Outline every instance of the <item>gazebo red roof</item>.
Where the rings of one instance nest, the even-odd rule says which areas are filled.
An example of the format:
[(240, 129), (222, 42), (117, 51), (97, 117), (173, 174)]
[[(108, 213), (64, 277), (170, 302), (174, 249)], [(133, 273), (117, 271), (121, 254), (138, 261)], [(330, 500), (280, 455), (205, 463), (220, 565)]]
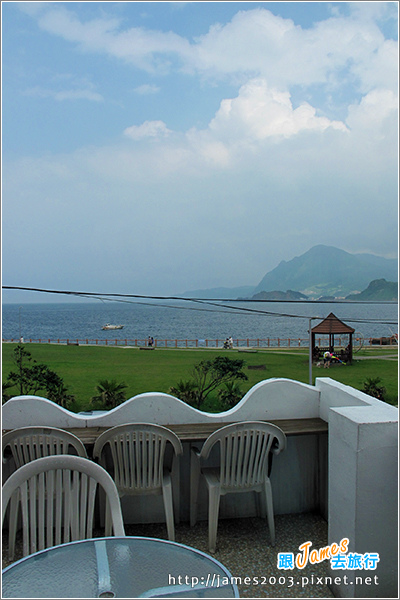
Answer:
[(355, 329), (345, 324), (332, 313), (330, 313), (324, 320), (311, 329), (312, 333), (329, 334), (333, 334), (354, 333)]

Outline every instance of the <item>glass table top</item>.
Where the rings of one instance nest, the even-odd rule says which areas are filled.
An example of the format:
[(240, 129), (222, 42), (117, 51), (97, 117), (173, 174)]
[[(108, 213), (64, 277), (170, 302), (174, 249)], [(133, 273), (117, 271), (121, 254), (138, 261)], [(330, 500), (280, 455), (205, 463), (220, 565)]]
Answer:
[(238, 591), (230, 573), (224, 566), (212, 557), (193, 548), (165, 540), (141, 537), (109, 537), (73, 542), (47, 549), (26, 557), (3, 570), (2, 582), (3, 598), (138, 598), (142, 597), (173, 598), (189, 598), (204, 597), (215, 598), (238, 597)]

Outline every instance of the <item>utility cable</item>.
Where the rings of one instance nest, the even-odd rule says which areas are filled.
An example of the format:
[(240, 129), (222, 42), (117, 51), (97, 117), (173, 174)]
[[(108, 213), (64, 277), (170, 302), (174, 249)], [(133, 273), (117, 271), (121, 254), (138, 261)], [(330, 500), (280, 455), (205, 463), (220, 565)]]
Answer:
[[(256, 314), (264, 316), (270, 316), (292, 318), (310, 319), (315, 320), (325, 318), (320, 316), (311, 317), (308, 315), (296, 315), (292, 314), (268, 311), (237, 306), (233, 307), (225, 304), (215, 304), (222, 302), (233, 302), (248, 303), (255, 302), (272, 303), (276, 302), (298, 304), (298, 303), (335, 304), (389, 304), (387, 305), (397, 304), (397, 301), (363, 301), (343, 300), (333, 301), (317, 300), (313, 301), (307, 300), (281, 300), (269, 299), (265, 300), (255, 299), (213, 299), (187, 298), (180, 296), (162, 296), (131, 294), (87, 292), (64, 290), (52, 290), (43, 288), (39, 288), (16, 286), (1, 286), (5, 289), (67, 295), (78, 297), (82, 297), (104, 301), (109, 301), (124, 302), (134, 304), (144, 304), (152, 306), (162, 306), (180, 310), (185, 309), (212, 312), (220, 312), (234, 314)], [(165, 300), (191, 302), (221, 308), (228, 309), (223, 311), (168, 305), (164, 305), (124, 300), (121, 298), (130, 298), (156, 300)], [(391, 325), (397, 325), (397, 322), (387, 320), (347, 318), (343, 317), (343, 320), (355, 323), (371, 323)]]

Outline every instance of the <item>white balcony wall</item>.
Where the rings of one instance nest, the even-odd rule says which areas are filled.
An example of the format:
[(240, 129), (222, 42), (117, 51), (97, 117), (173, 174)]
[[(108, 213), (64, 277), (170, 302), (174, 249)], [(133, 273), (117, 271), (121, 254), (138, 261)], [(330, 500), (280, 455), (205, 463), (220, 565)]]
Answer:
[[(289, 436), (287, 450), (274, 458), (272, 477), (275, 513), (280, 514), (319, 511), (329, 522), (329, 543), (338, 542), (345, 537), (350, 539), (349, 550), (356, 553), (379, 552), (380, 560), (377, 570), (350, 572), (355, 576), (379, 576), (379, 585), (352, 585), (343, 583), (334, 586), (335, 595), (342, 597), (397, 597), (398, 551), (397, 547), (398, 487), (398, 410), (361, 392), (327, 378), (317, 378), (314, 387), (287, 379), (269, 379), (254, 386), (236, 407), (224, 413), (214, 414), (198, 411), (170, 395), (158, 393), (140, 394), (107, 413), (76, 415), (57, 406), (43, 398), (31, 397), (14, 397), (3, 406), (3, 429), (34, 425), (44, 425), (64, 428), (83, 427), (108, 427), (129, 422), (151, 422), (163, 425), (188, 423), (235, 422), (246, 420), (271, 420), (320, 417), (329, 423), (329, 434)], [(126, 522), (164, 521), (163, 505), (155, 498), (122, 500)], [(254, 496), (241, 494), (222, 497), (220, 517), (251, 516), (258, 513)], [(180, 468), (180, 492), (181, 520), (188, 520), (189, 506), (190, 443), (185, 443)], [(207, 519), (207, 500), (205, 489), (201, 487), (199, 518)], [(332, 577), (346, 574), (332, 571)]]
[(41, 425), (69, 428), (80, 427), (109, 427), (131, 422), (150, 422), (163, 425), (217, 422), (237, 422), (245, 420), (257, 420), (306, 418), (319, 417), (319, 392), (312, 386), (288, 379), (269, 379), (254, 386), (235, 407), (228, 411), (216, 414), (199, 411), (178, 399), (167, 394), (155, 392), (141, 394), (130, 399), (110, 411), (90, 414), (75, 414), (43, 398), (35, 396), (21, 396), (10, 399), (3, 407), (3, 430), (26, 426)]
[[(380, 558), (376, 570), (344, 571), (330, 571), (333, 578), (347, 573), (347, 582), (333, 587), (338, 597), (356, 598), (380, 597), (397, 599), (398, 560), (398, 409), (351, 388), (328, 379), (316, 380), (316, 387), (321, 391), (321, 417), (329, 421), (329, 463), (328, 532), (329, 544), (338, 542), (345, 537), (349, 538), (349, 551), (363, 555), (367, 553), (378, 553)], [(354, 585), (356, 575), (362, 578), (378, 576), (379, 585), (368, 583)]]

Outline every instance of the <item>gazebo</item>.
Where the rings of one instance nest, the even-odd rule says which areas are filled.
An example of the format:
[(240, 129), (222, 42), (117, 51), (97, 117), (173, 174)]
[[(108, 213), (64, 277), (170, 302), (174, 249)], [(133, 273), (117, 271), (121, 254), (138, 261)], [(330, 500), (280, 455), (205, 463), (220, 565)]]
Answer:
[[(311, 340), (313, 351), (313, 355), (314, 357), (315, 341), (316, 335), (329, 335), (329, 351), (334, 353), (334, 345), (335, 335), (343, 335), (347, 334), (349, 337), (349, 341), (346, 347), (345, 351), (341, 350), (341, 354), (339, 358), (343, 357), (343, 362), (352, 362), (352, 353), (353, 349), (352, 338), (355, 329), (349, 326), (336, 317), (332, 312), (326, 318), (317, 325), (311, 329), (311, 333), (312, 337)], [(315, 352), (315, 358), (318, 358), (319, 352), (317, 357)]]

